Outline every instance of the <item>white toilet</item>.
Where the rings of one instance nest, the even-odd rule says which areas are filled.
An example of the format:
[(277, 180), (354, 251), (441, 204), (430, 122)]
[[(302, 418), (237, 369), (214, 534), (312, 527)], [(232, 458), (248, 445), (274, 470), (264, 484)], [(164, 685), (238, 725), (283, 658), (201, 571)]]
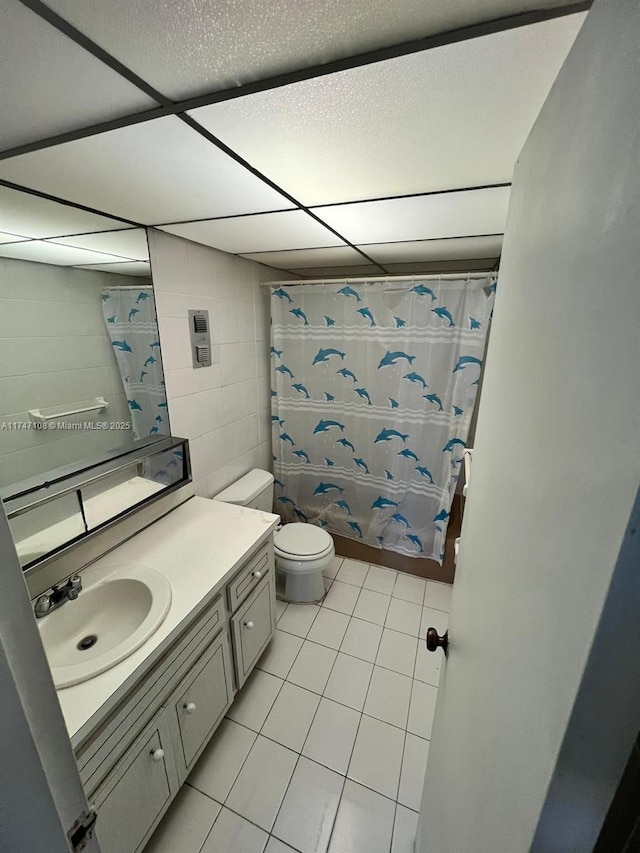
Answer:
[[(318, 602), (325, 596), (323, 570), (329, 567), (335, 554), (334, 541), (326, 530), (311, 524), (299, 523), (289, 523), (278, 529), (274, 535), (274, 544), (277, 594), (280, 599), (293, 602)], [(254, 469), (213, 497), (216, 500), (271, 512), (273, 505), (274, 480), (272, 473), (258, 469)]]

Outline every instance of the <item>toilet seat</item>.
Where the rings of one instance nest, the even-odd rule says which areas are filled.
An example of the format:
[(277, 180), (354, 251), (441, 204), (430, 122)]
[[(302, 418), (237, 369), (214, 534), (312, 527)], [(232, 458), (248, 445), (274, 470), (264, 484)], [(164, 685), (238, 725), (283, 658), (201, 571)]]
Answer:
[(330, 554), (334, 546), (331, 536), (323, 529), (310, 524), (293, 522), (283, 526), (274, 536), (274, 547), (276, 554), (286, 559), (292, 559), (302, 562), (318, 560)]

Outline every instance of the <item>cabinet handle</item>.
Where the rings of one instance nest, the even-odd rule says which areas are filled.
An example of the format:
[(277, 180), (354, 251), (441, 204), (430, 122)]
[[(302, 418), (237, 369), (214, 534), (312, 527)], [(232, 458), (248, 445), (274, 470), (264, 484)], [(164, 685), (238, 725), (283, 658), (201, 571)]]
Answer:
[(255, 579), (260, 579), (262, 576), (262, 572), (258, 570), (257, 570), (253, 572), (252, 575)]
[(163, 761), (165, 754), (163, 748), (159, 748), (151, 751), (151, 757), (154, 762), (159, 762)]
[(193, 714), (196, 709), (196, 704), (192, 702), (184, 703), (183, 707), (187, 715)]
[(245, 628), (248, 630), (252, 630), (254, 627), (254, 623), (251, 621), (247, 621), (243, 623)]

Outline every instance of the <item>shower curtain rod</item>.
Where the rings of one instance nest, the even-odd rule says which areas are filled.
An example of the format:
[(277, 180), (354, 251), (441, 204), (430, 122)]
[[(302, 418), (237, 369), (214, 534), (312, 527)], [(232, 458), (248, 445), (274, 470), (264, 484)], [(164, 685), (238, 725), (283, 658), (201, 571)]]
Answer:
[(143, 290), (153, 290), (153, 287), (150, 285), (137, 285), (133, 284), (131, 285), (127, 285), (113, 286), (105, 285), (103, 289), (105, 290), (120, 291), (128, 291), (132, 289)]
[(267, 287), (279, 287), (338, 283), (342, 282), (371, 283), (433, 280), (458, 280), (463, 279), (472, 280), (497, 277), (497, 271), (479, 272), (411, 275), (348, 277), (288, 280), (278, 281), (260, 282), (260, 286)]

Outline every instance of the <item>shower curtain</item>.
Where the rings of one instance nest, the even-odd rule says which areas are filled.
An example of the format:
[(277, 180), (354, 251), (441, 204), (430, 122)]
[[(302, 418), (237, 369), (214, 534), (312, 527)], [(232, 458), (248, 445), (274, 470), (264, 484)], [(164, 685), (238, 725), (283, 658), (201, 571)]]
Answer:
[(145, 438), (158, 434), (168, 434), (167, 404), (160, 352), (159, 338), (153, 291), (149, 288), (107, 288), (102, 293), (102, 310), (107, 330), (116, 358), (131, 416), (133, 437), (137, 439)]
[(272, 428), (277, 510), (285, 521), (309, 521), (340, 535), (411, 556), (442, 560), (449, 515), (479, 383), (485, 340), (496, 286), (490, 277), (480, 280), (422, 280), (354, 282), (342, 281), (314, 285), (276, 286), (271, 295)]

